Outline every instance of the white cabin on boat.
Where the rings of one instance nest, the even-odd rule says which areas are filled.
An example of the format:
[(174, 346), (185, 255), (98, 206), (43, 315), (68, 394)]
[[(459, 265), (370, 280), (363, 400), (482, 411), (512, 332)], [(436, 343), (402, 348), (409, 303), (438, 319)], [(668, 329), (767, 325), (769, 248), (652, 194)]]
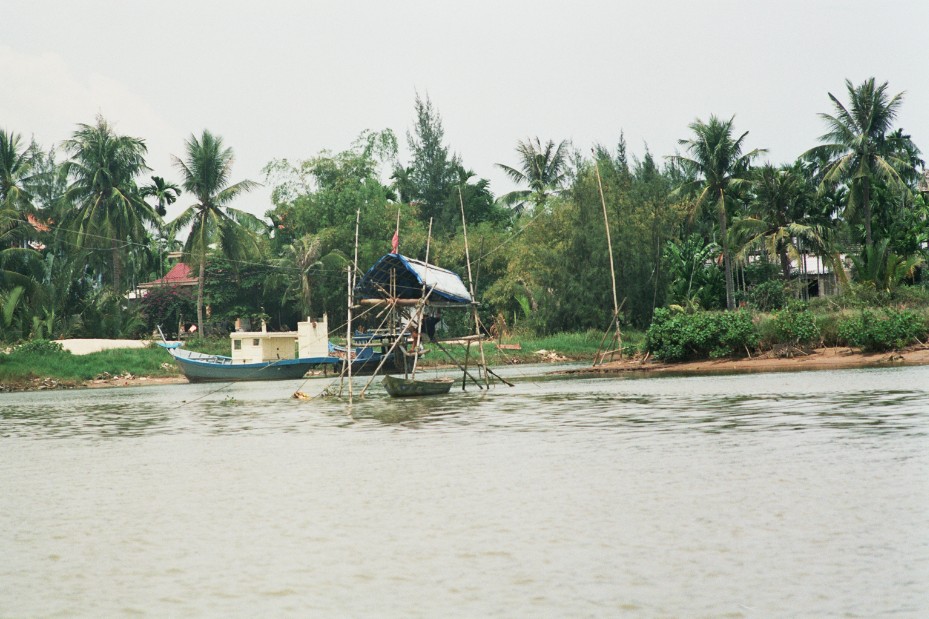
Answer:
[(261, 331), (237, 331), (230, 333), (232, 364), (271, 362), (278, 360), (313, 357), (326, 357), (328, 353), (328, 332), (327, 317), (325, 313), (321, 320), (310, 319), (298, 323), (298, 330), (285, 332), (268, 332), (264, 321)]

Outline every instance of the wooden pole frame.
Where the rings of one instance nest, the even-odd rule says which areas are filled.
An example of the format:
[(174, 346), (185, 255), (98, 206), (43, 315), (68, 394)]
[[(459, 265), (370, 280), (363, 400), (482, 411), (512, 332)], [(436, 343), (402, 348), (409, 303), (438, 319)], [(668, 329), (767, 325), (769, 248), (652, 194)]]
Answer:
[[(615, 327), (615, 340), (617, 344), (621, 360), (622, 358), (622, 339), (619, 316), (619, 309), (615, 269), (609, 222), (605, 199), (599, 167), (595, 152), (592, 151), (604, 218), (609, 257), (614, 312), (613, 313), (613, 323), (610, 328)], [(602, 357), (598, 354), (599, 359), (595, 360), (595, 365), (601, 361), (609, 353), (612, 361), (612, 356), (615, 351), (611, 351), (608, 353), (604, 353)]]
[(475, 326), (475, 334), (478, 338), (478, 344), (480, 353), (481, 363), (480, 369), (484, 370), (484, 375), (485, 385), (489, 388), (490, 384), (489, 379), (489, 375), (486, 370), (487, 369), (480, 329), (480, 321), (475, 300), (476, 298), (472, 275), (465, 213), (461, 188), (459, 185), (458, 189), (465, 245), (466, 259), (470, 293), (471, 294), (473, 315)]

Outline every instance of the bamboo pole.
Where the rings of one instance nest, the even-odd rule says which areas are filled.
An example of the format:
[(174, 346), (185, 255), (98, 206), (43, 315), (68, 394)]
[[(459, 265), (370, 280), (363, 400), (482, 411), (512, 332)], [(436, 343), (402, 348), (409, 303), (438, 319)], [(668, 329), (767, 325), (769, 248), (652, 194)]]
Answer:
[[(466, 365), (464, 366), (456, 360), (452, 354), (438, 341), (432, 342), (461, 370), (463, 371), (463, 377), (462, 390), (464, 390), (464, 386), (467, 378), (470, 378), (480, 389), (484, 389), (479, 380), (474, 378), (467, 370)], [(469, 351), (470, 343), (469, 341), (467, 350)]]
[[(394, 340), (392, 345), (388, 351), (383, 356), (379, 364), (373, 373), (371, 378), (362, 390), (360, 395), (364, 394), (370, 385), (377, 376), (385, 363), (394, 351), (409, 327), (411, 323), (409, 321), (406, 327), (403, 328), (398, 336)], [(423, 300), (425, 304), (435, 287), (433, 286)], [(404, 359), (404, 361), (404, 367), (406, 364)]]
[[(465, 355), (463, 371), (466, 376), (471, 377), (467, 370), (470, 353), (471, 344), (471, 340), (468, 340), (465, 350)], [(465, 391), (466, 382), (463, 376), (462, 385), (462, 391)], [(478, 383), (479, 388), (482, 388), (479, 382)], [(477, 375), (480, 377), (480, 370)]]
[(353, 289), (356, 282), (355, 278), (357, 273), (358, 267), (358, 257), (359, 237), (360, 215), (360, 209), (356, 209), (356, 214), (355, 241), (354, 250), (354, 255), (353, 272), (352, 285)]
[(486, 370), (486, 362), (480, 330), (480, 321), (476, 303), (476, 298), (471, 269), (466, 221), (461, 188), (459, 185), (458, 189), (461, 212), (466, 255), (467, 268), (472, 305), (473, 315), (475, 326), (475, 333), (478, 337), (478, 343), (480, 352), (481, 364), (480, 368), (484, 370), (484, 378), (486, 386), (489, 388), (489, 376)]
[(418, 362), (420, 345), (422, 337), (423, 318), (426, 294), (426, 279), (428, 275), (430, 246), (431, 240), (431, 232), (434, 218), (430, 218), (427, 236), (427, 243), (425, 257), (426, 268), (423, 285), (422, 300), (423, 302), (419, 309), (417, 325), (417, 331), (418, 335), (414, 344), (414, 359), (411, 379), (415, 379)]
[(353, 399), (352, 372), (352, 305), (353, 289), (352, 285), (353, 275), (353, 267), (350, 266), (347, 270), (348, 300), (347, 321), (346, 356), (348, 383), (349, 403), (351, 406)]
[(594, 152), (594, 160), (599, 192), (603, 211), (608, 247), (614, 311), (615, 336), (618, 346), (621, 359), (622, 357), (622, 341), (620, 324), (619, 319), (619, 308), (616, 281), (614, 262), (609, 222), (598, 162)]

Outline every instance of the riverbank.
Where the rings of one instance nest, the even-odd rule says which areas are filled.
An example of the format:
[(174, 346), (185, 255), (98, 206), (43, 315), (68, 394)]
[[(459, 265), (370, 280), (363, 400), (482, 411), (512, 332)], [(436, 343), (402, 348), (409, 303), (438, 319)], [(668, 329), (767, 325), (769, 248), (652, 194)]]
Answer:
[(781, 356), (771, 353), (751, 357), (718, 359), (671, 363), (658, 362), (642, 358), (611, 362), (596, 367), (567, 370), (559, 374), (594, 374), (605, 375), (638, 372), (682, 374), (777, 372), (836, 369), (849, 369), (914, 365), (929, 365), (929, 346), (915, 346), (899, 351), (876, 353), (863, 353), (847, 347), (821, 348), (806, 352), (795, 351), (789, 356)]
[(89, 380), (59, 379), (48, 377), (18, 379), (0, 382), (0, 393), (9, 392), (55, 390), (88, 389), (174, 384), (180, 384), (189, 382), (182, 376), (136, 376), (128, 374), (95, 378)]
[[(44, 355), (31, 359), (27, 367), (11, 373), (10, 363), (0, 374), (0, 392), (53, 390), (58, 389), (91, 389), (172, 384), (183, 384), (188, 382), (165, 357), (160, 349), (125, 350), (115, 349), (81, 355), (62, 353), (67, 358), (55, 360)], [(863, 353), (847, 347), (821, 348), (806, 353), (795, 349), (790, 355), (771, 352), (750, 357), (664, 363), (640, 357), (611, 362), (595, 367), (585, 367), (555, 372), (564, 375), (615, 375), (643, 372), (657, 374), (692, 374), (778, 372), (919, 365), (929, 365), (929, 346), (915, 346), (899, 351), (876, 353)], [(537, 348), (530, 346), (508, 345), (499, 350), (493, 342), (486, 342), (487, 363), (491, 367), (537, 363), (589, 362), (596, 353), (579, 346), (559, 348)], [(434, 350), (425, 366), (454, 368), (447, 357)], [(472, 350), (472, 363), (477, 352)]]

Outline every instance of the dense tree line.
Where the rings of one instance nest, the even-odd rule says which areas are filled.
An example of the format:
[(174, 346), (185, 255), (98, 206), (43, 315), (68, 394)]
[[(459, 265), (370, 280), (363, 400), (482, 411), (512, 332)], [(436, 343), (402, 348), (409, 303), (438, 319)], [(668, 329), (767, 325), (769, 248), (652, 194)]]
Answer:
[[(919, 283), (927, 249), (929, 204), (922, 153), (895, 120), (905, 97), (871, 78), (837, 96), (830, 93), (823, 135), (795, 160), (778, 165), (760, 162), (765, 151), (731, 118), (697, 119), (682, 131), (679, 152), (630, 158), (622, 132), (611, 146), (597, 143), (588, 153), (566, 141), (526, 138), (497, 164), (518, 188), (495, 197), (488, 180), (477, 177), (447, 143), (440, 114), (428, 98), (415, 96), (413, 125), (406, 135), (411, 157), (401, 162), (396, 134), (390, 130), (363, 132), (349, 149), (336, 153), (324, 151), (302, 161), (272, 160), (261, 180), (272, 187), (272, 201), (263, 219), (234, 208), (236, 198), (256, 185), (253, 180), (235, 179), (233, 150), (208, 129), (186, 140), (172, 170), (151, 175), (144, 138), (119, 135), (106, 119), (78, 125), (71, 137), (55, 148), (25, 142), (18, 132), (0, 128), (0, 339), (134, 336), (165, 322), (197, 321), (201, 333), (229, 328), (235, 317), (263, 318), (274, 328), (288, 328), (305, 315), (342, 315), (346, 302), (345, 270), (353, 261), (358, 217), (358, 268), (363, 270), (388, 250), (399, 217), (401, 253), (422, 259), (431, 228), (431, 262), (466, 274), (462, 213), (467, 221), (472, 260), (483, 322), (542, 333), (607, 328), (613, 315), (609, 261), (602, 206), (608, 211), (623, 324), (645, 329), (658, 308), (733, 310), (747, 303), (765, 309), (804, 294), (796, 276), (800, 256), (815, 255), (838, 272), (841, 285), (883, 290)], [(180, 251), (199, 281), (194, 294), (163, 290), (143, 299), (132, 299), (137, 284), (165, 275), (171, 251)], [(176, 202), (186, 207), (178, 218), (165, 222), (166, 207)]]

